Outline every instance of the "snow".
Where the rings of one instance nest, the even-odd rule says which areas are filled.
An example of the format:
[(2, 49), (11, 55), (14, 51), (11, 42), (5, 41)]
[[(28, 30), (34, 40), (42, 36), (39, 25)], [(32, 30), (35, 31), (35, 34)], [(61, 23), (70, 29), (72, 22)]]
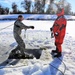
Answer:
[[(38, 49), (40, 47), (50, 47), (48, 48), (42, 52), (40, 59), (35, 59), (37, 58), (31, 59), (21, 59), (20, 62), (19, 62), (14, 66), (10, 65), (0, 69), (0, 75), (62, 75), (61, 72), (54, 68), (55, 67), (59, 69), (60, 69), (63, 73), (65, 68), (63, 64), (63, 63), (58, 60), (57, 58), (53, 59), (52, 58), (50, 54), (51, 50), (54, 49), (55, 49), (54, 40), (54, 38), (51, 38), (50, 32), (50, 28), (53, 24), (54, 21), (42, 21), (38, 20), (40, 21), (30, 20), (24, 20), (23, 23), (27, 25), (31, 25), (35, 26), (35, 29), (34, 30), (30, 29), (25, 32), (23, 29), (22, 34), (23, 35), (21, 35), (24, 40), (26, 44), (26, 48), (36, 48)], [(64, 42), (62, 46), (63, 50), (62, 55), (63, 55), (60, 59), (65, 63), (66, 67), (65, 75), (75, 75), (75, 40), (74, 27), (75, 21), (67, 21), (67, 25), (66, 34), (64, 40)], [(5, 60), (7, 59), (8, 55), (9, 54), (5, 54), (8, 50), (12, 50), (17, 44), (15, 41), (14, 37), (13, 36), (13, 25), (14, 21), (3, 21), (5, 22), (0, 22), (0, 63), (1, 63)], [(10, 24), (11, 26), (5, 29), (1, 30), (1, 29), (7, 27), (5, 26), (9, 26)], [(53, 65), (54, 67), (50, 66)]]
[[(33, 20), (40, 19), (49, 19), (53, 20), (57, 18), (57, 16), (56, 15), (44, 14), (21, 14), (23, 15), (25, 19), (35, 19)], [(18, 16), (18, 14), (11, 14), (13, 15), (9, 14), (7, 15), (0, 15), (0, 20), (4, 19), (8, 19), (6, 20), (11, 19), (9, 20), (13, 19), (13, 20), (17, 18)], [(66, 19), (69, 19), (67, 20), (71, 19), (75, 20), (75, 16), (67, 15), (65, 15)]]
[(67, 26), (67, 32), (68, 32), (70, 36), (75, 37), (74, 33), (75, 33), (74, 29), (75, 30), (74, 26), (75, 22), (75, 21), (68, 21)]

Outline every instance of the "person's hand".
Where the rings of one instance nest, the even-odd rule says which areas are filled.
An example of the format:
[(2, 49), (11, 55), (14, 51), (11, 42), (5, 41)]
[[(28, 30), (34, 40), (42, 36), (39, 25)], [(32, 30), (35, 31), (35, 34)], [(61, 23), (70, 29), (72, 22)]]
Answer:
[(60, 34), (57, 32), (55, 32), (55, 35), (58, 36)]
[(30, 28), (34, 29), (34, 26), (30, 26)]
[(51, 38), (54, 38), (54, 35), (52, 31), (51, 34)]
[(52, 31), (52, 28), (50, 28), (50, 31)]

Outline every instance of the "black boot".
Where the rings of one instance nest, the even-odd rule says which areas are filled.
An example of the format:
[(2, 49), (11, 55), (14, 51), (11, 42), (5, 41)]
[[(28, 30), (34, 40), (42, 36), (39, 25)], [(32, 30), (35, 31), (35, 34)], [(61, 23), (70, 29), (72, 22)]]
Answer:
[(52, 50), (52, 53), (57, 53), (57, 50)]
[(52, 50), (51, 54), (53, 54), (58, 53), (58, 49), (56, 47), (56, 50)]
[(57, 50), (52, 50), (51, 54), (53, 55), (58, 53)]
[(62, 56), (61, 52), (59, 52), (55, 55), (53, 56), (56, 57), (57, 57), (57, 58)]
[(52, 50), (53, 55), (54, 53), (58, 53), (58, 48), (56, 46), (56, 50)]

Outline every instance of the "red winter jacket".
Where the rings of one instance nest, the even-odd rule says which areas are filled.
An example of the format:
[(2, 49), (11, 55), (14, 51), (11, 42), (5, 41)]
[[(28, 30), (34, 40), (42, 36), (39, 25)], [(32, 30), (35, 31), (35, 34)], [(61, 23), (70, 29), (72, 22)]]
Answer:
[[(55, 42), (57, 43), (61, 43), (62, 45), (65, 34), (66, 28), (66, 22), (67, 24), (66, 20), (63, 15), (64, 15), (64, 9), (62, 9), (62, 12), (56, 15), (59, 17), (55, 20), (55, 21), (53, 25), (53, 29), (52, 27), (55, 38)], [(55, 35), (55, 33), (58, 33), (58, 35)]]

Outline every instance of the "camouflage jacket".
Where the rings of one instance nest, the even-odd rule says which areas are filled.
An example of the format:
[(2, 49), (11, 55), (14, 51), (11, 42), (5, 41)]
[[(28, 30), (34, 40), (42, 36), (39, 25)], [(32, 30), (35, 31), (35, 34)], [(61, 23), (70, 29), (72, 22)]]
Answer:
[(31, 27), (29, 26), (24, 25), (21, 21), (17, 20), (16, 20), (14, 24), (14, 31), (13, 29), (14, 34), (16, 34), (20, 35), (21, 33), (22, 28), (23, 29), (27, 29)]

